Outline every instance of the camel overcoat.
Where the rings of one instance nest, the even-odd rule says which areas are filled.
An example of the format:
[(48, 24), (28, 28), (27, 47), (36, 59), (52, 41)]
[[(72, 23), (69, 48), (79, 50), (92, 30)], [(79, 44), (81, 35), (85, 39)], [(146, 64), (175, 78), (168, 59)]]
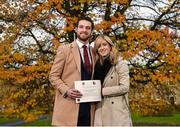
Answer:
[[(72, 42), (71, 44), (63, 45), (59, 46), (49, 75), (49, 79), (51, 83), (55, 89), (56, 92), (55, 97), (54, 107), (52, 119), (52, 125), (71, 126), (76, 126), (77, 124), (79, 108), (79, 104), (76, 103), (74, 99), (69, 98), (65, 98), (64, 95), (67, 90), (71, 88), (74, 88), (74, 81), (82, 80), (81, 79), (81, 61), (80, 54), (78, 46), (76, 42)], [(95, 60), (93, 50), (91, 47), (91, 53), (93, 64), (93, 69)], [(95, 116), (94, 115), (95, 107), (92, 103), (91, 108), (91, 116)], [(91, 118), (91, 124), (93, 124), (93, 122), (94, 118), (92, 117)]]
[(121, 59), (120, 59), (117, 65), (116, 66), (112, 66), (109, 71), (104, 80), (102, 92), (104, 96), (101, 102), (97, 103), (95, 114), (94, 125), (97, 126), (131, 126), (132, 124), (129, 108), (128, 98), (129, 84), (129, 70), (127, 65), (126, 62)]

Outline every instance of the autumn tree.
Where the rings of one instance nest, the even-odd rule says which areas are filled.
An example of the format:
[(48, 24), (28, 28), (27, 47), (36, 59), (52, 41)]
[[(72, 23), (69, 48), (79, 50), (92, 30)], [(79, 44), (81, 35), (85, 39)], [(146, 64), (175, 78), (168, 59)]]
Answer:
[(55, 52), (58, 46), (63, 43), (69, 43), (73, 41), (76, 35), (74, 30), (78, 17), (87, 15), (93, 19), (95, 23), (95, 28), (91, 42), (95, 39), (98, 34), (105, 34), (111, 37), (114, 42), (118, 46), (122, 56), (129, 62), (131, 81), (130, 104), (133, 111), (140, 111), (144, 115), (161, 113), (161, 107), (168, 107), (169, 101), (168, 97), (171, 93), (171, 86), (179, 83), (180, 78), (179, 74), (180, 70), (179, 45), (179, 15), (178, 0), (159, 0), (161, 1), (149, 0), (144, 1), (138, 0), (102, 0), (98, 1), (90, 0), (68, 0), (15, 0), (2, 0), (0, 3), (0, 34), (1, 38), (0, 47), (0, 85), (4, 92), (1, 96), (2, 100), (0, 103), (4, 108), (1, 112), (10, 116), (14, 114), (18, 117), (28, 120), (33, 120), (38, 116), (52, 111), (53, 99), (53, 90), (48, 80), (48, 74), (54, 58)]

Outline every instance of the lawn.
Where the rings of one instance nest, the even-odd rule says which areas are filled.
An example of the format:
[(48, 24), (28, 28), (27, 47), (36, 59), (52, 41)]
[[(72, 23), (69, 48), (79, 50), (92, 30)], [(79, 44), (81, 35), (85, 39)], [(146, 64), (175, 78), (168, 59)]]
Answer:
[[(159, 117), (161, 116), (155, 117), (144, 117), (134, 114), (132, 115), (133, 125), (136, 126), (180, 126), (180, 113), (176, 114), (175, 114), (171, 116), (165, 116)], [(27, 123), (22, 124), (21, 126), (50, 126), (51, 124), (51, 118), (52, 117), (48, 116), (43, 119), (37, 120), (33, 122)], [(0, 118), (0, 127), (4, 123), (14, 122), (17, 119), (10, 119), (4, 118)]]
[(44, 119), (37, 120), (33, 122), (22, 124), (25, 126), (35, 126), (33, 125), (38, 126), (50, 126), (51, 124), (51, 119), (49, 115), (48, 117), (47, 117)]
[[(180, 126), (180, 114), (175, 114), (171, 116), (165, 116), (159, 117), (161, 116), (155, 117), (144, 117), (137, 115), (133, 114), (132, 117), (134, 127), (135, 126), (158, 126), (156, 125), (163, 126)], [(50, 126), (51, 124), (51, 122), (50, 117), (45, 118), (47, 119), (39, 120), (35, 121), (35, 122), (23, 124), (26, 125), (30, 126), (35, 125), (43, 125)]]
[(10, 122), (14, 122), (18, 120), (19, 119), (14, 118), (10, 118), (0, 117), (0, 125), (2, 125), (4, 123)]
[(141, 125), (141, 126), (145, 125), (143, 126), (152, 125), (167, 126), (179, 126), (180, 124), (180, 114), (174, 114), (171, 116), (166, 116), (150, 117), (144, 117), (133, 114), (132, 117), (132, 118), (134, 125), (138, 125), (136, 126)]
[(51, 121), (47, 119), (42, 119), (44, 120), (38, 120), (30, 123), (26, 123), (22, 125), (24, 126), (35, 126), (33, 125), (38, 126), (51, 126)]

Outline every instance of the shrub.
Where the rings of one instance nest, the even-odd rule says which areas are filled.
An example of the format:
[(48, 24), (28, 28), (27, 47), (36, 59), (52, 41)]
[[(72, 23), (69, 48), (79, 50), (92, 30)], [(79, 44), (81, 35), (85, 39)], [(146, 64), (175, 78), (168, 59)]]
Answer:
[(166, 101), (162, 100), (157, 100), (141, 98), (142, 99), (137, 99), (134, 101), (130, 101), (130, 106), (132, 111), (135, 112), (136, 112), (142, 115), (143, 116), (167, 116), (172, 115), (173, 110), (174, 112), (174, 107), (167, 103)]

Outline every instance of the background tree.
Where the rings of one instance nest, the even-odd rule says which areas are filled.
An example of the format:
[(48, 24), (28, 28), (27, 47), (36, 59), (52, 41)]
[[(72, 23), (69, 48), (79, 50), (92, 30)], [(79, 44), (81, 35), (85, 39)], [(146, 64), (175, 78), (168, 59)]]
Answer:
[(75, 37), (75, 33), (74, 28), (79, 17), (89, 15), (95, 22), (95, 30), (91, 42), (99, 34), (105, 34), (111, 37), (113, 41), (117, 44), (123, 56), (129, 63), (131, 80), (130, 103), (133, 111), (139, 111), (145, 115), (150, 115), (162, 113), (164, 108), (161, 110), (162, 107), (168, 107), (169, 101), (168, 97), (171, 93), (171, 86), (179, 83), (180, 78), (179, 74), (180, 70), (179, 31), (179, 0), (144, 0), (101, 0), (97, 1), (91, 0), (43, 0), (0, 0), (0, 33), (1, 38), (0, 47), (0, 79), (1, 87), (5, 92), (1, 96), (2, 100), (0, 103), (4, 108), (1, 112), (10, 116), (14, 114), (18, 117), (28, 120), (33, 120), (38, 116), (52, 111), (53, 99), (53, 90), (48, 80), (48, 74), (57, 48), (60, 44), (73, 41)]

